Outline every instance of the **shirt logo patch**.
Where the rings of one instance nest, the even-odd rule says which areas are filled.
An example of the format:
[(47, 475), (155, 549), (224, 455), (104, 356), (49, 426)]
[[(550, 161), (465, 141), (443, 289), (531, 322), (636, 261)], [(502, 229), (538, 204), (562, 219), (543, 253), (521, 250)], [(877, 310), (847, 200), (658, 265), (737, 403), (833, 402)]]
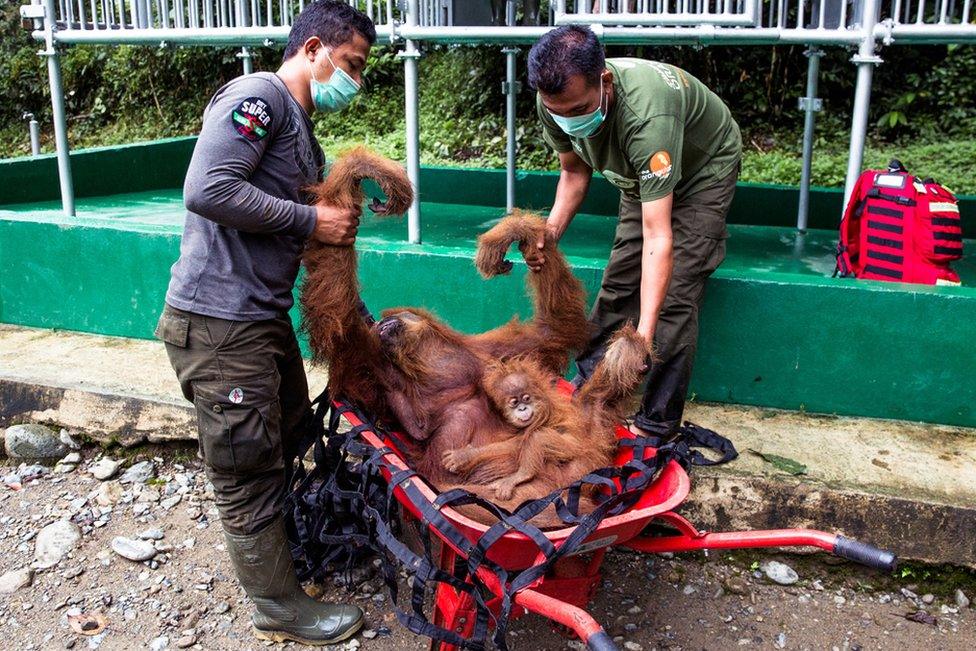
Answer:
[(629, 178), (609, 170), (604, 170), (601, 172), (608, 181), (621, 190), (629, 190), (634, 189), (637, 185), (636, 179)]
[(251, 142), (259, 141), (268, 135), (272, 121), (272, 114), (270, 108), (264, 100), (256, 97), (252, 97), (244, 100), (232, 113), (231, 117), (232, 123), (237, 132)]
[(661, 150), (654, 154), (650, 159), (648, 165), (648, 169), (653, 176), (661, 179), (665, 179), (669, 177), (672, 171), (672, 163), (671, 158), (668, 152)]
[(244, 399), (244, 391), (239, 387), (235, 387), (237, 388), (232, 389), (228, 395), (228, 399), (234, 404), (241, 404)]

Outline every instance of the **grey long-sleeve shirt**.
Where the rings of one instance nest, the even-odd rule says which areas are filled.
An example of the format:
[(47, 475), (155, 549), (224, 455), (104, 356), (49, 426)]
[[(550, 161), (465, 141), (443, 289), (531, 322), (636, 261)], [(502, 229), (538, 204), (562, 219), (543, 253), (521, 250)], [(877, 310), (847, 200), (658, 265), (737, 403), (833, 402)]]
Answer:
[(173, 266), (165, 302), (182, 310), (232, 320), (259, 320), (273, 318), (287, 312), (293, 304), (293, 291), (304, 246), (315, 225), (316, 213), (303, 190), (321, 179), (325, 156), (314, 137), (311, 120), (276, 74), (262, 72), (237, 78), (217, 91), (204, 113), (202, 129), (191, 159), (184, 186), (184, 200), (187, 209), (179, 259)]

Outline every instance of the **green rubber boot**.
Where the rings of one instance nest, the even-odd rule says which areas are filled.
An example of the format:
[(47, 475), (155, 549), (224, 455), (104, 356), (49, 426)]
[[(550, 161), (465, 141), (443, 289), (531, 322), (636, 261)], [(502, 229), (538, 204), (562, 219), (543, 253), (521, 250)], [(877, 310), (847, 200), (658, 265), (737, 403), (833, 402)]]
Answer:
[(259, 638), (276, 642), (293, 641), (303, 644), (317, 646), (337, 643), (354, 635), (364, 624), (364, 613), (359, 607), (352, 605), (322, 603), (308, 596), (297, 581), (283, 522), (280, 518), (256, 534), (240, 536), (225, 532), (228, 550), (239, 581), (256, 608), (252, 618), (255, 635)]

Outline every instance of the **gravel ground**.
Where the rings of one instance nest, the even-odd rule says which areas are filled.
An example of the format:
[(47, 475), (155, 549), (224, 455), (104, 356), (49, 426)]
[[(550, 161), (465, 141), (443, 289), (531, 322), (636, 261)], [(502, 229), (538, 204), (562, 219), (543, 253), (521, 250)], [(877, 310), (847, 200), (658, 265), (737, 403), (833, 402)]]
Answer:
[[(271, 647), (251, 637), (248, 608), (227, 559), (211, 492), (200, 467), (188, 448), (168, 447), (124, 453), (118, 472), (100, 481), (113, 467), (99, 448), (80, 449), (81, 461), (54, 469), (33, 467), (6, 458), (0, 466), (0, 628), (2, 649), (204, 649), (241, 651)], [(909, 567), (905, 577), (885, 577), (821, 555), (800, 556), (756, 553), (656, 556), (613, 551), (606, 558), (603, 584), (590, 610), (625, 649), (725, 649), (738, 648), (841, 649), (976, 649), (976, 611), (965, 605), (966, 596), (975, 597), (973, 574), (963, 571)], [(397, 623), (379, 581), (368, 572), (352, 594), (332, 584), (318, 588), (325, 600), (353, 599), (367, 610), (367, 631), (338, 649), (426, 649), (426, 642), (405, 631)], [(530, 615), (511, 624), (510, 645), (512, 649), (558, 649), (583, 647), (553, 631), (546, 621)], [(777, 558), (799, 575), (795, 583), (780, 586), (767, 576), (767, 564)], [(121, 483), (128, 468), (141, 462), (142, 475)], [(909, 621), (904, 615), (919, 612), (921, 621)]]

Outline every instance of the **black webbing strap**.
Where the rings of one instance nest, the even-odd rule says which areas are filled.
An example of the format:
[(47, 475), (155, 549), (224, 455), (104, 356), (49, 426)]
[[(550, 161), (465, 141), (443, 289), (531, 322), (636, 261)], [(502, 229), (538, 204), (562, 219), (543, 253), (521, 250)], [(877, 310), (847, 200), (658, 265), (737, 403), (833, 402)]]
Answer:
[[(355, 406), (339, 401), (335, 405), (325, 393), (316, 400), (315, 417), (299, 449), (299, 461), (313, 444), (315, 465), (309, 472), (301, 465), (288, 475), (293, 489), (285, 504), (294, 521), (290, 531), (300, 578), (323, 578), (329, 567), (345, 563), (346, 570), (370, 553), (381, 559), (381, 571), (399, 621), (412, 632), (465, 649), (484, 649), (491, 618), (496, 626), (492, 640), (496, 648), (506, 650), (506, 632), (516, 592), (537, 585), (558, 560), (576, 551), (605, 518), (630, 509), (669, 461), (676, 460), (684, 466), (720, 464), (736, 458), (737, 452), (728, 439), (686, 421), (675, 439), (665, 443), (653, 436), (619, 440), (619, 445), (633, 448), (633, 459), (624, 465), (597, 469), (564, 489), (522, 504), (511, 512), (463, 489), (447, 490), (430, 501), (418, 487), (414, 470), (397, 468), (383, 458), (393, 450), (364, 443), (359, 435), (369, 430), (398, 443), (391, 432), (383, 431)], [(425, 593), (441, 582), (470, 598), (476, 613), (469, 638), (433, 624), (424, 613)], [(510, 531), (520, 532), (535, 544), (541, 560), (513, 576), (487, 556), (494, 544)], [(476, 505), (497, 519), (475, 542), (468, 539), (443, 512), (443, 508)], [(423, 554), (416, 553), (398, 538), (399, 510), (395, 492), (398, 488), (420, 515)], [(574, 531), (556, 545), (531, 520), (551, 507)], [(431, 531), (456, 550), (465, 562), (441, 569), (432, 554)], [(493, 617), (484, 595), (491, 594), (476, 575), (481, 568), (494, 574), (502, 591), (498, 617)], [(413, 575), (409, 613), (401, 609), (398, 600), (397, 567)], [(581, 492), (589, 488), (595, 508), (580, 514)], [(351, 414), (361, 423), (340, 434), (341, 417)], [(712, 461), (695, 448), (708, 448), (722, 456)], [(656, 454), (645, 459), (649, 448), (656, 448)]]

